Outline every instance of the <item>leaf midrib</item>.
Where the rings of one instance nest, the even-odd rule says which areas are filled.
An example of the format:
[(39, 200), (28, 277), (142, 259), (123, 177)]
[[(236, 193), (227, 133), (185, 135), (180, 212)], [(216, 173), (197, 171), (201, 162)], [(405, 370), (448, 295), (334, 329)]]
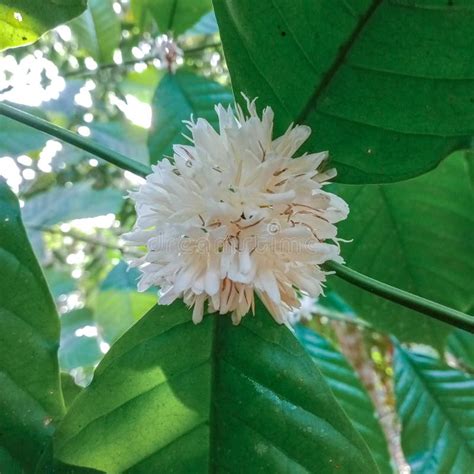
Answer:
[(405, 360), (413, 372), (417, 377), (419, 382), (425, 390), (425, 392), (429, 397), (434, 405), (449, 423), (450, 429), (455, 433), (467, 450), (467, 452), (474, 454), (474, 452), (471, 447), (463, 432), (459, 430), (457, 423), (452, 418), (451, 414), (447, 412), (443, 404), (439, 400), (437, 395), (425, 378), (423, 369), (418, 367), (411, 355), (404, 350), (399, 348), (399, 350)]
[(349, 53), (354, 44), (360, 36), (367, 24), (383, 1), (384, 0), (373, 0), (372, 4), (361, 18), (358, 24), (344, 45), (340, 48), (339, 52), (330, 68), (328, 70), (323, 79), (315, 89), (314, 93), (307, 102), (307, 104), (297, 118), (295, 123), (304, 123), (311, 112), (329, 85), (331, 84), (332, 80)]

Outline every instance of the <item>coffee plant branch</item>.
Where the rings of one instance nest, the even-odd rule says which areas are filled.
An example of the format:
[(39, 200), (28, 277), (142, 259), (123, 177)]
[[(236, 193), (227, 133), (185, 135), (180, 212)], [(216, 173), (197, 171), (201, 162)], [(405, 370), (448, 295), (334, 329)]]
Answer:
[[(335, 272), (337, 276), (358, 287), (388, 300), (436, 319), (465, 330), (474, 333), (474, 317), (384, 283), (357, 272), (345, 266), (330, 262), (326, 268)], [(143, 177), (147, 176), (151, 171), (150, 167), (129, 158), (93, 141), (5, 103), (0, 103), (0, 114), (73, 145), (123, 169)]]

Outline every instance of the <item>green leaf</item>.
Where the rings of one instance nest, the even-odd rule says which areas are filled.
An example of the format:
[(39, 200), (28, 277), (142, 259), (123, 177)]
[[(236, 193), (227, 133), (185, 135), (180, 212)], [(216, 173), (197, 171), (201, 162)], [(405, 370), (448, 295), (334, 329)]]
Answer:
[(391, 182), (419, 175), (431, 169), (454, 150), (468, 146), (474, 130), (474, 9), (471, 1), (422, 0), (418, 1), (347, 0), (338, 2), (327, 0), (213, 0), (236, 98), (243, 92), (252, 98), (259, 97), (259, 106), (273, 106), (276, 116), (276, 132), (283, 132), (291, 122), (308, 124), (314, 130), (307, 147), (312, 151), (329, 150), (340, 181), (348, 183), (370, 183)]
[(88, 335), (84, 328), (91, 329), (95, 327), (94, 317), (92, 312), (86, 308), (75, 310), (61, 316), (61, 338), (59, 354), (60, 365), (62, 370), (67, 371), (80, 367), (90, 367), (96, 365), (103, 355), (100, 349), (97, 335)]
[(34, 0), (2, 0), (0, 7), (0, 50), (13, 47), (29, 44), (35, 42), (43, 33), (57, 26), (70, 20), (83, 12), (87, 4), (87, 0), (43, 0), (39, 2)]
[(461, 372), (444, 365), (436, 359), (417, 354), (398, 347), (395, 354), (395, 388), (398, 413), (402, 423), (402, 447), (413, 473), (436, 474), (471, 472), (474, 460), (474, 379)]
[(111, 271), (101, 285), (98, 293), (94, 300), (95, 314), (95, 320), (99, 328), (101, 336), (108, 342), (112, 343), (126, 331), (139, 319), (155, 305), (157, 300), (156, 290), (143, 293), (137, 292), (137, 283), (140, 272), (136, 269), (128, 269), (128, 265), (121, 260)]
[(74, 400), (82, 391), (82, 387), (76, 384), (73, 377), (67, 373), (62, 372), (60, 376), (61, 376), (61, 382), (62, 390), (64, 397), (66, 407), (68, 410)]
[(214, 11), (211, 11), (206, 14), (190, 29), (185, 33), (188, 35), (213, 35), (219, 32), (219, 28), (218, 27), (217, 22)]
[(448, 341), (448, 351), (458, 359), (462, 365), (474, 370), (474, 335), (462, 330), (457, 329), (449, 336)]
[[(3, 180), (0, 179), (0, 266), (2, 273), (0, 280), (0, 461), (5, 463), (6, 453), (27, 472), (31, 472), (51, 438), (55, 422), (64, 412), (64, 404), (61, 392), (57, 356), (59, 336), (59, 321), (55, 306), (40, 268), (33, 253), (22, 224), (18, 202)], [(9, 466), (0, 464), (0, 472), (8, 472)]]
[(149, 9), (161, 33), (165, 33), (172, 32), (175, 37), (184, 32), (198, 22), (203, 15), (212, 9), (212, 0), (141, 0), (147, 3)]
[(117, 213), (123, 202), (122, 193), (117, 189), (94, 190), (89, 182), (82, 182), (70, 187), (57, 187), (36, 195), (27, 201), (23, 210), (23, 216), (30, 240), (39, 259), (43, 261), (44, 253), (42, 229), (61, 223), (83, 218), (95, 217), (111, 213)]
[(33, 151), (42, 149), (47, 140), (47, 136), (40, 132), (35, 131), (19, 123), (2, 116), (0, 116), (0, 156), (10, 156), (15, 157)]
[(73, 292), (78, 290), (78, 281), (72, 278), (70, 272), (60, 270), (52, 266), (52, 267), (44, 269), (44, 272), (48, 285), (53, 296), (56, 299), (63, 295), (66, 295)]
[(91, 135), (92, 139), (102, 144), (115, 151), (131, 158), (141, 163), (149, 163), (148, 149), (146, 145), (147, 135), (147, 130), (134, 125), (127, 121), (110, 121), (105, 123), (94, 122), (90, 125)]
[(352, 367), (343, 355), (327, 340), (315, 332), (299, 324), (296, 330), (296, 335), (312, 357), (338, 401), (355, 427), (368, 445), (381, 473), (393, 473), (390, 456), (388, 451), (386, 439), (376, 415), (375, 409), (369, 396)]
[(190, 311), (179, 301), (167, 307), (157, 305), (115, 344), (97, 368), (93, 382), (76, 400), (57, 433), (54, 452), (61, 461), (111, 472), (192, 472), (197, 474), (211, 472), (263, 472), (374, 473), (377, 469), (365, 445), (336, 402), (315, 365), (287, 328), (275, 324), (261, 304), (257, 303), (257, 317), (246, 317), (240, 327), (233, 326), (229, 317), (208, 316), (197, 326), (192, 323)]
[(183, 120), (189, 120), (192, 114), (195, 118), (205, 118), (215, 127), (219, 124), (214, 108), (216, 104), (221, 103), (226, 106), (233, 102), (233, 98), (231, 92), (219, 83), (207, 79), (185, 70), (179, 70), (176, 74), (167, 74), (158, 85), (153, 101), (153, 121), (149, 137), (148, 144), (151, 163), (155, 163), (162, 159), (164, 155), (172, 155), (172, 148), (173, 144), (183, 143), (185, 139), (182, 134), (189, 134)]
[[(333, 190), (347, 201), (351, 210), (350, 217), (339, 225), (339, 235), (344, 238), (353, 239), (352, 243), (344, 244), (342, 253), (348, 266), (369, 276), (395, 286), (465, 312), (472, 306), (474, 295), (474, 240), (465, 237), (474, 234), (473, 195), (465, 160), (453, 155), (431, 173), (405, 182), (387, 185), (348, 186), (340, 185), (334, 186)], [(441, 347), (451, 327), (370, 294), (333, 276), (330, 283), (348, 302), (362, 318), (366, 319), (376, 328), (393, 334), (402, 340), (422, 342)]]
[(110, 189), (96, 190), (92, 188), (90, 183), (82, 182), (70, 187), (57, 187), (44, 193), (39, 194), (26, 201), (23, 211), (25, 226), (34, 228), (51, 226), (59, 223), (66, 222), (76, 219), (94, 217), (106, 214), (118, 212), (123, 201), (122, 192), (117, 189)]
[(21, 466), (18, 461), (14, 460), (9, 453), (9, 452), (0, 446), (0, 469), (1, 467), (4, 474), (25, 474)]
[(98, 63), (107, 63), (112, 61), (114, 50), (119, 47), (121, 35), (120, 19), (113, 9), (113, 0), (89, 0), (87, 10), (78, 18), (69, 24), (77, 39), (79, 48), (95, 59)]

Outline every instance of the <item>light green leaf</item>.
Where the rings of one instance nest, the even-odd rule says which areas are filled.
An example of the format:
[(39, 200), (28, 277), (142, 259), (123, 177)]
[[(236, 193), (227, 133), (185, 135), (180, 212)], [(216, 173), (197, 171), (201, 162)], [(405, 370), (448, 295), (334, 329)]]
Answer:
[(185, 33), (188, 35), (213, 35), (219, 32), (219, 31), (215, 14), (212, 10), (206, 14), (190, 29)]
[(93, 313), (87, 308), (77, 309), (61, 316), (61, 338), (59, 354), (60, 368), (65, 371), (80, 367), (93, 367), (102, 357), (97, 336), (89, 334), (84, 328), (95, 328)]
[(113, 0), (89, 0), (87, 10), (78, 18), (69, 24), (77, 39), (79, 48), (95, 59), (98, 63), (107, 63), (112, 61), (114, 50), (119, 47), (121, 34), (120, 20), (113, 8)]
[(59, 223), (66, 222), (76, 219), (92, 217), (118, 212), (123, 201), (121, 190), (111, 189), (96, 190), (91, 187), (90, 183), (82, 182), (70, 187), (58, 187), (44, 193), (39, 194), (28, 200), (25, 204), (23, 211), (25, 226), (34, 228), (51, 226)]
[(94, 299), (95, 315), (95, 320), (99, 328), (101, 335), (107, 342), (112, 343), (127, 330), (156, 304), (157, 300), (156, 290), (143, 293), (137, 292), (137, 283), (140, 272), (136, 269), (128, 269), (128, 265), (122, 261), (114, 267), (100, 286), (98, 293)]
[(355, 427), (368, 445), (381, 473), (393, 473), (393, 470), (385, 436), (378, 421), (374, 407), (370, 398), (354, 370), (343, 355), (327, 340), (312, 330), (300, 325), (296, 329), (296, 335), (312, 357), (338, 401)]
[(149, 137), (148, 144), (151, 163), (155, 163), (162, 159), (164, 155), (172, 155), (172, 144), (184, 143), (185, 139), (182, 134), (190, 134), (182, 120), (189, 120), (192, 114), (195, 118), (204, 118), (216, 127), (218, 122), (214, 108), (216, 104), (221, 103), (226, 106), (233, 102), (233, 98), (231, 92), (219, 83), (207, 79), (185, 70), (180, 70), (175, 74), (167, 74), (158, 85), (153, 102), (153, 122)]
[(115, 151), (131, 158), (141, 163), (148, 163), (149, 159), (146, 142), (147, 138), (147, 130), (132, 124), (127, 121), (111, 121), (105, 123), (93, 122), (90, 127), (91, 131), (91, 138), (100, 143)]
[(44, 32), (70, 20), (83, 12), (87, 4), (87, 0), (44, 0), (40, 1), (30, 0), (2, 0), (0, 7), (0, 50), (32, 43), (36, 41)]
[[(466, 237), (474, 234), (474, 199), (465, 160), (453, 155), (429, 174), (401, 183), (386, 185), (351, 186), (335, 185), (332, 189), (348, 202), (351, 210), (348, 220), (339, 225), (339, 235), (344, 238), (353, 239), (352, 243), (344, 244), (342, 254), (350, 267), (374, 278), (462, 311), (466, 311), (473, 305), (474, 293), (474, 240)], [(361, 317), (368, 320), (375, 328), (392, 333), (402, 340), (422, 342), (441, 347), (451, 327), (374, 296), (333, 276), (330, 283), (354, 308)]]
[(259, 302), (256, 317), (247, 317), (239, 327), (233, 326), (228, 316), (206, 316), (201, 324), (193, 325), (189, 311), (180, 300), (170, 306), (156, 306), (115, 344), (97, 368), (93, 382), (76, 400), (57, 433), (54, 451), (61, 461), (111, 472), (192, 472), (197, 474), (212, 472), (262, 472), (375, 473), (377, 469), (365, 445), (336, 402), (315, 365), (287, 328), (276, 325)]
[(444, 365), (436, 359), (417, 354), (398, 347), (395, 354), (395, 388), (398, 413), (402, 423), (402, 445), (404, 453), (414, 474), (427, 474), (466, 473), (471, 472), (474, 461), (474, 379), (461, 372)]
[(8, 472), (9, 466), (1, 464), (7, 457), (6, 453), (27, 472), (32, 472), (35, 465), (51, 438), (56, 420), (64, 414), (64, 404), (61, 392), (57, 355), (59, 336), (59, 322), (55, 306), (40, 268), (33, 253), (21, 221), (20, 210), (17, 199), (0, 178), (0, 266), (2, 273), (0, 280), (0, 472)]
[(148, 7), (161, 33), (173, 32), (174, 36), (178, 36), (199, 21), (201, 17), (212, 9), (212, 0), (142, 0), (142, 2), (147, 2)]
[(5, 156), (9, 156), (14, 157), (34, 151), (41, 150), (45, 144), (48, 138), (46, 134), (37, 131), (3, 116), (0, 116), (0, 157)]
[(76, 384), (73, 377), (67, 373), (62, 372), (60, 375), (61, 377), (61, 382), (62, 390), (67, 409), (69, 408), (74, 400), (79, 394), (83, 388)]
[(431, 169), (455, 149), (467, 147), (474, 132), (474, 7), (470, 0), (428, 0), (416, 1), (348, 0), (335, 2), (330, 0), (213, 0), (236, 98), (241, 101), (240, 91), (252, 98), (259, 97), (260, 106), (272, 105), (276, 114), (276, 132), (282, 132), (292, 122), (309, 124), (314, 131), (307, 148), (313, 151), (329, 150), (333, 164), (338, 170), (338, 180), (347, 183), (370, 183), (391, 182), (419, 175)]
[(72, 278), (70, 272), (62, 271), (52, 266), (52, 267), (44, 269), (44, 273), (49, 287), (52, 294), (55, 299), (72, 292), (77, 291), (78, 287), (78, 281)]

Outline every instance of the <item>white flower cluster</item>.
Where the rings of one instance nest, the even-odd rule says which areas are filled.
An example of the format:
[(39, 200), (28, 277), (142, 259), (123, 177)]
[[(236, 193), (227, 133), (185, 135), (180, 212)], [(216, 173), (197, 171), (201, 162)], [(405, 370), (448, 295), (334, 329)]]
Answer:
[(131, 244), (148, 249), (144, 256), (131, 263), (143, 272), (138, 289), (142, 291), (154, 286), (160, 287), (159, 304), (168, 304), (178, 298), (183, 298), (186, 304), (193, 307), (193, 320), (196, 324), (202, 320), (206, 302), (209, 312), (230, 313), (235, 324), (254, 307), (254, 293), (258, 295), (278, 323), (288, 323), (288, 313), (299, 307), (298, 292), (315, 297), (320, 295), (326, 276), (320, 265), (330, 260), (342, 263), (335, 224), (346, 218), (349, 210), (347, 204), (339, 197), (323, 190), (324, 183), (335, 175), (335, 170), (319, 171), (327, 153), (307, 154), (293, 159), (295, 153), (310, 135), (310, 128), (306, 126), (291, 127), (281, 137), (273, 139), (273, 110), (267, 106), (260, 119), (254, 102), (248, 102), (248, 116), (237, 105), (237, 115), (218, 104), (219, 132), (203, 119), (187, 123), (192, 138), (190, 145), (174, 145), (174, 159), (163, 159), (153, 170), (139, 190), (131, 195), (135, 201), (138, 218), (134, 230), (125, 237)]
[(183, 51), (177, 44), (173, 38), (167, 35), (162, 35), (157, 37), (155, 41), (155, 53), (158, 58), (163, 66), (167, 68), (169, 72), (174, 73), (176, 72), (177, 67), (183, 63)]

